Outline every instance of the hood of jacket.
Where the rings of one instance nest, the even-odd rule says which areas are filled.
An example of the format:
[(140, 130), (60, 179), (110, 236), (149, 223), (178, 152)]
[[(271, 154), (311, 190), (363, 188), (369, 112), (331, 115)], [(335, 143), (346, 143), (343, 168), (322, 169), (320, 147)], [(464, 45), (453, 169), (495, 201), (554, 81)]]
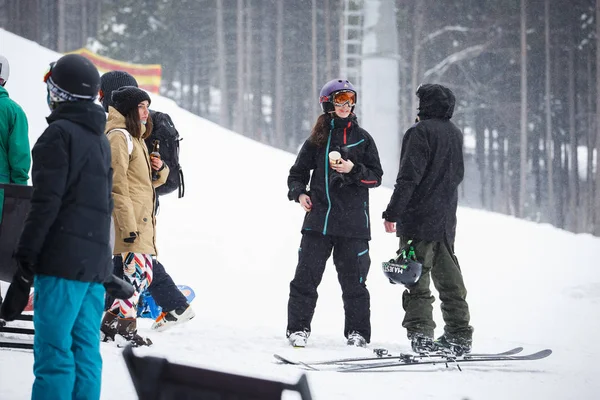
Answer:
[[(105, 132), (107, 133), (114, 129), (122, 129), (127, 130), (126, 126), (125, 117), (118, 111), (113, 107), (109, 105), (108, 112), (108, 119), (106, 122), (106, 127)], [(141, 125), (142, 139), (144, 139), (148, 136), (146, 133), (146, 126), (142, 124)], [(103, 111), (104, 117), (105, 115)]]
[(106, 118), (103, 108), (91, 101), (78, 101), (76, 102), (64, 102), (59, 104), (46, 119), (49, 124), (58, 120), (67, 120), (83, 126), (95, 133), (99, 135), (103, 134), (106, 122)]
[(3, 86), (0, 86), (0, 98), (5, 97), (9, 97), (8, 92)]
[(421, 120), (433, 118), (450, 119), (453, 115), (455, 104), (455, 96), (451, 90), (439, 84), (423, 84), (418, 89), (416, 94), (419, 99), (418, 115)]

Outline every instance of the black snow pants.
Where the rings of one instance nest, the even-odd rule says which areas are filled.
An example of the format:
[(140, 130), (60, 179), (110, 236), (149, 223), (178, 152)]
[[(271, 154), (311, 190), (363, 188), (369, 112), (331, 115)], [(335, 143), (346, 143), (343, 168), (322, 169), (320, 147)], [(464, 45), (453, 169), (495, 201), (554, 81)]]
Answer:
[[(187, 307), (187, 299), (177, 287), (170, 276), (165, 270), (164, 266), (157, 260), (153, 258), (153, 279), (148, 290), (157, 304), (165, 311), (171, 311), (177, 308), (183, 307)], [(115, 255), (113, 259), (114, 274), (123, 279), (123, 261), (121, 255)], [(107, 295), (105, 301), (105, 310), (108, 310), (115, 300)]]
[(287, 330), (288, 334), (302, 330), (310, 332), (311, 324), (315, 309), (318, 296), (317, 289), (322, 279), (326, 264), (333, 249), (333, 258), (342, 292), (345, 316), (344, 336), (348, 337), (349, 333), (355, 331), (359, 333), (369, 342), (371, 337), (370, 314), (370, 296), (366, 285), (366, 281), (370, 265), (370, 261), (368, 240), (335, 236), (324, 235), (314, 232), (304, 232), (299, 253), (299, 260), (294, 277), (290, 284), (290, 294), (288, 306), (288, 321)]

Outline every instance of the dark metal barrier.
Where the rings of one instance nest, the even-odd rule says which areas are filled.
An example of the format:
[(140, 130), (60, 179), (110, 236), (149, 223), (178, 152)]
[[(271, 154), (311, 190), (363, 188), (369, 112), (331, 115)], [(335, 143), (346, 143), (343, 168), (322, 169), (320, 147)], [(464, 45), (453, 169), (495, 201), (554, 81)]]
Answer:
[(291, 384), (215, 371), (171, 363), (165, 359), (151, 356), (138, 357), (134, 354), (131, 345), (124, 350), (123, 355), (139, 399), (144, 400), (164, 400), (168, 399), (191, 400), (280, 400), (284, 390), (288, 390), (298, 392), (303, 400), (312, 400), (306, 375), (302, 375), (296, 384)]
[(16, 261), (13, 256), (15, 250), (24, 225), (25, 220), (30, 208), (30, 203), (33, 187), (13, 184), (0, 184), (0, 190), (4, 190), (4, 202), (2, 210), (2, 220), (0, 224), (0, 280), (10, 282), (17, 267)]

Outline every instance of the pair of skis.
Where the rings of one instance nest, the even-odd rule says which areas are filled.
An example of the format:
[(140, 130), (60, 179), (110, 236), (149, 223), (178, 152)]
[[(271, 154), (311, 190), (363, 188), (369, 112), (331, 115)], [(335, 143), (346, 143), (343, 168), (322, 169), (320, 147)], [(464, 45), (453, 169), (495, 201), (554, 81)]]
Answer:
[[(33, 340), (34, 330), (33, 328), (11, 327), (0, 323), (0, 349), (18, 349), (33, 350)], [(33, 322), (33, 315), (23, 314), (16, 319), (19, 321), (26, 321)], [(2, 333), (10, 334), (10, 337), (3, 336)]]
[(311, 362), (295, 361), (274, 353), (274, 356), (280, 363), (294, 365), (301, 367), (308, 370), (317, 371), (355, 372), (388, 368), (439, 364), (449, 366), (454, 365), (460, 370), (462, 370), (460, 365), (464, 363), (475, 362), (491, 362), (524, 361), (539, 360), (548, 357), (553, 351), (548, 349), (529, 354), (523, 355), (518, 354), (523, 351), (523, 347), (517, 347), (501, 353), (474, 353), (461, 356), (456, 356), (450, 353), (444, 352), (438, 352), (426, 354), (402, 354), (395, 356), (386, 356), (387, 351), (382, 351), (382, 349), (374, 349), (378, 357), (360, 357), (317, 361)]

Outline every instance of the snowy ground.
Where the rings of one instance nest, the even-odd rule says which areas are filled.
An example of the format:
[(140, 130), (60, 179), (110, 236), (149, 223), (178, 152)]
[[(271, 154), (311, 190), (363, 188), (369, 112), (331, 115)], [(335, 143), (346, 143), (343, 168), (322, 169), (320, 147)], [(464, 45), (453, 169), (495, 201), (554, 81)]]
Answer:
[[(158, 219), (159, 257), (176, 282), (194, 286), (197, 296), (193, 304), (198, 316), (187, 324), (163, 333), (151, 333), (148, 320), (142, 321), (141, 331), (156, 343), (150, 348), (136, 350), (138, 354), (166, 357), (173, 362), (294, 383), (303, 372), (293, 366), (277, 365), (271, 355), (276, 352), (297, 359), (309, 360), (369, 353), (369, 350), (347, 348), (342, 334), (343, 320), (341, 293), (332, 264), (326, 271), (313, 324), (313, 332), (306, 350), (288, 348), (284, 339), (288, 285), (293, 276), (303, 213), (298, 205), (287, 201), (286, 176), (295, 156), (261, 145), (179, 109), (172, 101), (153, 96), (152, 108), (169, 113), (184, 137), (181, 159), (187, 182), (185, 198), (164, 197)], [(585, 235), (578, 235), (496, 214), (460, 208), (456, 248), (469, 292), (475, 352), (499, 351), (520, 345), (530, 352), (550, 347), (554, 352), (548, 359), (532, 362), (464, 365), (463, 372), (438, 366), (413, 367), (397, 371), (344, 374), (329, 372), (309, 372), (308, 377), (314, 399), (596, 399), (600, 390), (599, 372), (600, 342), (592, 338), (600, 329), (600, 273), (598, 269), (600, 239)], [(381, 188), (371, 191), (371, 213), (373, 221), (372, 264), (368, 285), (371, 292), (373, 338), (370, 348), (385, 347), (394, 352), (410, 350), (402, 327), (401, 288), (388, 283), (381, 272), (380, 263), (392, 256), (397, 244), (395, 237), (384, 233), (379, 217), (391, 194), (389, 189)], [(32, 144), (46, 126), (43, 117), (48, 115), (42, 78), (48, 63), (58, 55), (0, 29), (0, 50), (11, 62), (12, 74), (6, 89), (25, 109), (30, 120)], [(22, 400), (30, 397), (33, 357), (29, 352), (0, 351), (0, 399)], [(102, 344), (104, 371), (103, 399), (136, 399), (119, 349), (109, 344)], [(440, 312), (436, 309), (436, 321), (441, 321)]]

